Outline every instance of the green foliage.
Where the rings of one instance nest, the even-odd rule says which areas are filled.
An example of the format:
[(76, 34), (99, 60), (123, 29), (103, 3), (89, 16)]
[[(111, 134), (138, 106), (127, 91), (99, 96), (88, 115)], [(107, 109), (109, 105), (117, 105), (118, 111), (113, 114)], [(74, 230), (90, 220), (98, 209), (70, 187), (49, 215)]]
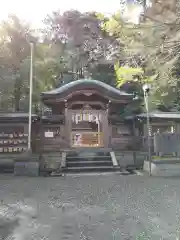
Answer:
[[(115, 68), (117, 83), (117, 87), (118, 87), (125, 91), (129, 93), (133, 93), (137, 95), (138, 96), (138, 100), (134, 101), (129, 105), (128, 105), (126, 110), (125, 111), (125, 115), (129, 115), (133, 113), (134, 112), (138, 113), (142, 110), (143, 110), (142, 106), (143, 100), (144, 102), (143, 89), (142, 91), (143, 84), (148, 83), (152, 85), (154, 84), (157, 76), (156, 75), (152, 76), (145, 76), (145, 74), (142, 68), (136, 68), (125, 66), (119, 67), (118, 63), (117, 65), (116, 63)], [(156, 106), (157, 102), (154, 103), (149, 105), (151, 106), (149, 107), (154, 108)]]
[(59, 52), (54, 50), (52, 45), (46, 44), (39, 44), (37, 39), (33, 36), (33, 30), (27, 25), (23, 23), (15, 16), (11, 16), (7, 21), (2, 22), (1, 26), (0, 39), (0, 71), (1, 105), (0, 109), (4, 111), (27, 111), (28, 107), (29, 91), (29, 81), (30, 59), (30, 42), (32, 41), (36, 42), (34, 49), (34, 73), (33, 102), (33, 106), (39, 105), (40, 99), (40, 92), (51, 88), (56, 86), (57, 82), (61, 76), (64, 67), (62, 61), (62, 57), (59, 57)]
[[(51, 14), (45, 19), (46, 31), (42, 34), (44, 39), (43, 43), (38, 43), (38, 38), (34, 37), (33, 30), (29, 25), (21, 21), (15, 16), (11, 16), (5, 21), (0, 24), (0, 110), (13, 111), (28, 109), (29, 85), (30, 51), (30, 40), (36, 42), (34, 56), (34, 74), (33, 105), (35, 110), (40, 104), (40, 92), (49, 90), (61, 84), (81, 78), (83, 78), (85, 69), (89, 71), (92, 78), (102, 81), (131, 93), (136, 92), (140, 98), (139, 102), (134, 102), (135, 106), (128, 106), (125, 112), (129, 112), (141, 108), (142, 86), (145, 83), (151, 83), (152, 87), (150, 98), (150, 103), (152, 108), (160, 108), (169, 109), (173, 108), (180, 109), (180, 102), (179, 95), (180, 91), (179, 72), (180, 63), (179, 48), (179, 17), (180, 9), (178, 5), (176, 14), (178, 17), (174, 25), (165, 23), (165, 20), (158, 9), (153, 10), (156, 5), (153, 5), (147, 12), (148, 18), (139, 24), (135, 24), (125, 21), (120, 11), (108, 18), (101, 13), (90, 12), (88, 13), (81, 13), (77, 11), (68, 11), (63, 13), (55, 12)], [(161, 20), (161, 25), (158, 20), (154, 21), (157, 10)]]
[(141, 80), (143, 80), (143, 76), (144, 72), (141, 68), (136, 68), (125, 66), (121, 66), (120, 68), (119, 64), (115, 64), (115, 71), (117, 79), (117, 87), (121, 87), (123, 85), (128, 82), (137, 81), (137, 78)]
[(101, 63), (101, 62), (99, 63), (90, 70), (92, 79), (95, 79), (106, 83), (110, 85), (115, 86), (116, 84), (116, 77), (114, 69), (114, 65), (111, 63), (107, 63), (109, 62)]
[(81, 13), (77, 11), (68, 11), (63, 14), (57, 12), (50, 15), (46, 18), (46, 27), (47, 31), (42, 33), (44, 41), (39, 44), (38, 37), (34, 38), (34, 30), (28, 25), (22, 22), (15, 16), (11, 16), (5, 21), (0, 24), (0, 86), (1, 90), (0, 95), (0, 110), (8, 111), (27, 111), (29, 98), (29, 82), (30, 60), (30, 41), (35, 42), (34, 48), (33, 95), (33, 110), (40, 106), (40, 93), (56, 87), (67, 82), (75, 80), (83, 77), (85, 68), (91, 72), (92, 77), (110, 84), (115, 84), (115, 77), (114, 70), (109, 66), (109, 62), (105, 59), (110, 54), (112, 46), (117, 46), (113, 42), (113, 38), (109, 36), (106, 32), (99, 27), (102, 21), (97, 18), (95, 13)]
[(148, 236), (146, 232), (142, 232), (139, 236), (136, 237), (136, 240), (150, 240), (151, 238), (152, 237)]
[[(169, 109), (173, 108), (180, 109), (179, 105), (179, 92), (177, 89), (180, 87), (179, 82), (179, 45), (179, 17), (178, 4), (177, 7), (176, 16), (178, 17), (176, 21), (170, 24), (168, 19), (168, 24), (163, 13), (171, 11), (174, 15), (175, 14), (173, 2), (172, 6), (168, 5), (167, 7), (163, 0), (159, 9), (156, 9), (157, 4), (153, 2), (153, 6), (149, 8), (145, 14), (146, 18), (138, 24), (135, 24), (127, 22), (123, 18), (122, 14), (118, 13), (108, 19), (109, 18), (102, 18), (104, 22), (102, 28), (110, 35), (119, 41), (120, 49), (113, 54), (120, 64), (115, 65), (115, 69), (117, 80), (117, 86), (125, 90), (131, 89), (131, 92), (140, 90), (143, 84), (147, 82), (152, 84), (151, 96), (150, 96), (152, 108), (160, 108)], [(119, 59), (119, 52), (123, 58)], [(161, 15), (160, 7), (163, 10)]]
[(53, 40), (59, 48), (62, 48), (62, 53), (66, 60), (67, 68), (73, 72), (78, 77), (82, 77), (84, 68), (88, 68), (89, 70), (96, 66), (97, 62), (104, 60), (110, 54), (111, 48), (114, 44), (112, 37), (107, 34), (100, 26), (102, 23), (102, 14), (100, 19), (96, 18), (98, 14), (93, 12), (81, 13), (77, 11), (68, 11), (62, 14), (60, 12), (56, 12), (48, 16), (45, 21), (48, 29), (48, 34)]
[[(2, 90), (1, 103), (1, 108), (19, 110), (20, 104), (20, 100), (23, 80), (21, 76), (22, 68), (23, 63), (27, 56), (28, 56), (29, 48), (28, 40), (27, 40), (30, 36), (30, 31), (27, 25), (21, 23), (19, 19), (15, 16), (10, 16), (6, 21), (2, 22), (1, 26), (1, 30), (0, 45), (1, 45), (0, 52), (0, 61), (1, 67), (0, 71), (1, 77), (0, 86)], [(5, 97), (8, 96), (8, 99)]]

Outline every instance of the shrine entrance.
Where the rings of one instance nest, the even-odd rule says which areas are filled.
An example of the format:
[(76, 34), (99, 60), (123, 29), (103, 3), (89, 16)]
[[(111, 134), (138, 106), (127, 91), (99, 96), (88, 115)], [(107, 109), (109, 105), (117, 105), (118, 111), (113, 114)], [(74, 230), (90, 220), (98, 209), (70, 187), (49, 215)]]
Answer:
[(104, 146), (103, 141), (103, 124), (102, 119), (103, 119), (101, 111), (93, 110), (72, 110), (71, 113), (71, 147), (77, 148), (78, 147), (102, 147)]
[(124, 133), (123, 127), (130, 129), (120, 116), (119, 112), (119, 108), (124, 109), (127, 105), (131, 103), (133, 99), (133, 95), (110, 86), (101, 81), (90, 79), (80, 79), (69, 83), (47, 92), (42, 93), (41, 96), (44, 105), (48, 107), (50, 111), (43, 116), (42, 123), (42, 136), (45, 135), (42, 148), (48, 151), (73, 151), (79, 148), (78, 151), (84, 150), (80, 148), (97, 148), (96, 151), (101, 150), (106, 150), (123, 148), (123, 146), (129, 145), (129, 135), (128, 130)]

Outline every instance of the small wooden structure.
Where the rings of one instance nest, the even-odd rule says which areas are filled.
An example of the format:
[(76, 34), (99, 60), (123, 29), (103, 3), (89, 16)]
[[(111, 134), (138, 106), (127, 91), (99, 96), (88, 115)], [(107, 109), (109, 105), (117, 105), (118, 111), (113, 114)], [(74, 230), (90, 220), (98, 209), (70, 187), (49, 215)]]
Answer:
[[(22, 156), (22, 153), (26, 152), (28, 147), (28, 123), (29, 117), (28, 113), (21, 113), (17, 112), (19, 113), (0, 113), (0, 172), (13, 172), (14, 170), (14, 161)], [(33, 113), (32, 118), (32, 137), (31, 148), (34, 153), (39, 150), (38, 149), (40, 145), (39, 144), (40, 142), (38, 138), (39, 126), (39, 117)]]
[[(152, 135), (155, 133), (169, 133), (180, 132), (180, 112), (169, 112), (153, 111), (155, 112), (150, 112), (149, 116), (150, 118), (150, 131)], [(144, 113), (137, 115), (135, 118), (136, 123), (140, 120), (141, 129), (141, 133), (145, 136), (147, 136), (146, 113)]]
[(82, 79), (67, 84), (51, 91), (42, 93), (42, 101), (49, 108), (49, 113), (42, 117), (42, 134), (41, 136), (43, 152), (51, 150), (58, 151), (80, 148), (112, 148), (125, 149), (132, 140), (133, 132), (132, 124), (120, 117), (119, 111), (132, 102), (133, 98), (133, 95), (123, 92), (104, 83), (96, 80)]
[[(150, 120), (149, 133), (151, 137), (151, 142), (152, 152), (157, 154), (157, 152), (162, 153), (168, 153), (166, 152), (172, 153), (177, 152), (177, 147), (178, 149), (179, 143), (178, 136), (180, 132), (180, 112), (167, 112), (155, 111), (149, 113)], [(133, 120), (137, 130), (137, 134), (140, 138), (142, 135), (143, 141), (142, 145), (143, 144), (147, 149), (147, 142), (148, 130), (146, 118), (147, 118), (146, 112), (141, 114), (137, 115), (133, 118), (131, 117)], [(176, 147), (176, 151), (174, 150)]]

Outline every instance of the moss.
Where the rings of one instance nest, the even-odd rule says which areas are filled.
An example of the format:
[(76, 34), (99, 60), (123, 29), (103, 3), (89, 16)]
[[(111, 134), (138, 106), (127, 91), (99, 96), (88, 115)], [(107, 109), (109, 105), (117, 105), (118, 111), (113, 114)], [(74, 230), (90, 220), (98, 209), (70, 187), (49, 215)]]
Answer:
[(172, 156), (152, 156), (152, 159), (155, 160), (169, 160), (169, 158), (175, 158), (176, 160), (176, 157)]

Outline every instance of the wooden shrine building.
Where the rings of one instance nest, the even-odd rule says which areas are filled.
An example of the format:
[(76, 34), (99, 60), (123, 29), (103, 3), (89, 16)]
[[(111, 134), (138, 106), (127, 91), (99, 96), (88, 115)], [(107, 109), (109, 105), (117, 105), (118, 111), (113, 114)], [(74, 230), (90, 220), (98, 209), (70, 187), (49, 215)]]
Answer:
[(127, 143), (131, 142), (132, 138), (132, 125), (120, 118), (119, 113), (120, 108), (124, 109), (124, 107), (131, 103), (133, 99), (133, 95), (126, 93), (97, 80), (81, 79), (67, 84), (51, 91), (42, 93), (42, 100), (49, 110), (42, 118), (42, 147), (45, 152), (47, 149), (56, 151), (61, 150), (66, 150), (78, 148), (118, 148), (123, 149)]
[[(44, 105), (44, 110), (41, 116), (36, 115), (32, 115), (32, 139), (31, 144), (32, 152), (37, 155), (37, 159), (39, 159), (40, 165), (46, 165), (47, 168), (54, 169), (58, 169), (60, 165), (68, 169), (77, 170), (77, 166), (81, 168), (84, 163), (87, 169), (93, 170), (100, 167), (104, 169), (114, 168), (116, 166), (125, 166), (127, 167), (131, 165), (142, 166), (143, 162), (147, 155), (147, 148), (144, 148), (144, 139), (147, 139), (146, 115), (142, 114), (134, 116), (125, 116), (124, 111), (134, 103), (134, 96), (97, 80), (85, 79), (74, 81), (55, 89), (41, 94), (41, 98)], [(19, 158), (19, 154), (26, 151), (28, 146), (28, 113), (0, 113), (0, 169), (4, 163), (7, 167), (7, 163), (12, 166), (15, 158)], [(159, 132), (180, 131), (180, 113), (176, 114), (168, 113), (154, 113), (150, 115), (150, 120), (153, 133)], [(82, 152), (86, 153), (82, 162)]]

